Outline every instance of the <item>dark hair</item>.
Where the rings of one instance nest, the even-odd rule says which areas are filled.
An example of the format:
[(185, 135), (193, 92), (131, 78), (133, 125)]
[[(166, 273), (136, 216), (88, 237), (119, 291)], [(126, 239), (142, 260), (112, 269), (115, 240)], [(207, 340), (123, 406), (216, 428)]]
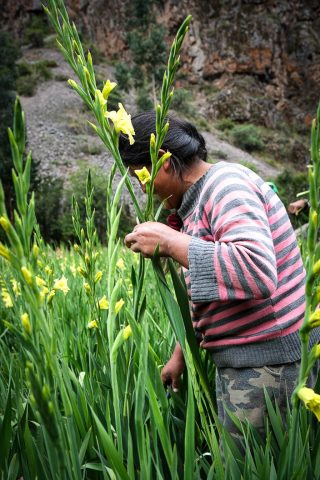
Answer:
[[(169, 128), (161, 148), (171, 153), (170, 161), (175, 171), (179, 176), (199, 159), (206, 161), (207, 157), (207, 152), (204, 138), (191, 123), (170, 116), (166, 118), (169, 123)], [(151, 161), (150, 156), (150, 137), (151, 133), (155, 133), (156, 116), (154, 111), (139, 113), (131, 119), (135, 131), (134, 144), (130, 145), (127, 137), (121, 134), (119, 138), (119, 148), (122, 159), (125, 165), (135, 167), (135, 166), (150, 165)]]

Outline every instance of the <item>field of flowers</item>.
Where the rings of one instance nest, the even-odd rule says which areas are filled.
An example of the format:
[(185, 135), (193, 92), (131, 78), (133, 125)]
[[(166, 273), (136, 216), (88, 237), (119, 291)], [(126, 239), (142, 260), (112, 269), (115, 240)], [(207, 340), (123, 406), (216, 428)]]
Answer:
[[(53, 249), (42, 241), (34, 212), (34, 196), (29, 192), (31, 155), (25, 153), (25, 121), (19, 100), (16, 101), (13, 129), (9, 131), (13, 163), (13, 180), (16, 196), (16, 209), (13, 219), (8, 219), (2, 185), (0, 189), (0, 223), (6, 239), (0, 246), (0, 479), (151, 479), (283, 479), (320, 478), (320, 433), (315, 419), (320, 420), (320, 398), (318, 385), (311, 389), (305, 387), (309, 371), (320, 355), (318, 345), (308, 354), (307, 346), (310, 330), (320, 324), (319, 296), (320, 246), (318, 242), (320, 109), (312, 131), (309, 199), (311, 204), (308, 238), (304, 253), (307, 271), (307, 310), (301, 333), (302, 363), (296, 391), (285, 421), (267, 396), (266, 438), (261, 438), (251, 425), (234, 420), (243, 434), (243, 445), (239, 446), (219, 423), (215, 412), (214, 367), (207, 354), (197, 349), (190, 319), (188, 300), (183, 282), (172, 261), (163, 262), (157, 255), (149, 261), (125, 248), (117, 233), (121, 213), (120, 196), (125, 184), (129, 188), (139, 221), (157, 218), (159, 212), (154, 212), (153, 181), (164, 159), (157, 156), (168, 126), (165, 120), (173, 93), (171, 86), (179, 63), (179, 52), (190, 18), (186, 19), (178, 32), (170, 53), (157, 112), (157, 132), (150, 140), (150, 152), (153, 164), (151, 176), (141, 172), (141, 181), (146, 182), (147, 202), (145, 210), (141, 211), (117, 147), (119, 131), (124, 132), (133, 142), (130, 117), (121, 104), (117, 112), (107, 112), (107, 98), (115, 85), (107, 79), (103, 91), (97, 90), (91, 56), (85, 56), (75, 26), (70, 23), (62, 1), (48, 0), (47, 13), (56, 30), (60, 47), (81, 82), (70, 80), (70, 84), (79, 94), (95, 116), (96, 122), (93, 127), (116, 160), (107, 185), (107, 218), (105, 247), (98, 241), (94, 220), (93, 190), (89, 171), (85, 199), (86, 218), (80, 218), (78, 203), (73, 202), (73, 220), (76, 244)], [(179, 394), (163, 388), (160, 375), (161, 368), (168, 359), (177, 339), (181, 343), (188, 366)], [(115, 186), (113, 181), (116, 168), (123, 174), (122, 182)]]

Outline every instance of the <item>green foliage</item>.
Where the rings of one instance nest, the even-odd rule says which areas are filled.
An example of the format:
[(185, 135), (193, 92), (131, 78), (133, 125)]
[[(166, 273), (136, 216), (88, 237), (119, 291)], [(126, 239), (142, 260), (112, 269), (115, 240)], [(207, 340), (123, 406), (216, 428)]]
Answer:
[[(130, 68), (119, 65), (116, 75), (126, 90), (130, 82), (135, 88), (142, 89), (147, 89), (147, 85), (159, 86), (163, 76), (166, 53), (166, 45), (164, 39), (165, 31), (164, 26), (157, 24), (153, 11), (154, 0), (133, 0), (129, 5), (126, 40), (132, 55), (132, 64)], [(140, 110), (142, 106), (141, 101), (138, 94), (137, 104)]]
[(215, 126), (218, 130), (225, 131), (232, 130), (235, 126), (234, 122), (229, 118), (222, 118), (224, 119), (220, 119), (215, 125)]
[[(289, 169), (285, 169), (282, 173), (277, 176), (274, 181), (277, 187), (279, 192), (278, 194), (282, 201), (286, 207), (291, 203), (297, 200), (296, 194), (306, 191), (308, 188), (308, 176), (307, 172), (295, 172)], [(297, 216), (290, 214), (290, 219), (292, 224), (294, 228), (297, 228), (304, 224), (308, 222), (308, 211), (301, 211)]]
[[(83, 222), (85, 215), (85, 208), (83, 202), (86, 190), (87, 164), (82, 164), (75, 172), (68, 177), (68, 183), (64, 184), (63, 178), (56, 178), (48, 176), (42, 177), (35, 193), (36, 213), (41, 233), (46, 242), (51, 242), (56, 243), (74, 241), (74, 231), (72, 223), (72, 197), (74, 196), (79, 204), (80, 217)], [(100, 241), (104, 243), (106, 238), (105, 223), (106, 225), (106, 211), (107, 175), (97, 168), (91, 168), (91, 175), (92, 184), (94, 189), (93, 198), (95, 210), (95, 220), (97, 232)], [(122, 236), (129, 232), (135, 221), (130, 214), (128, 208), (124, 203), (122, 211), (119, 228), (119, 235)]]
[(11, 175), (11, 155), (10, 146), (7, 128), (13, 124), (13, 108), (15, 100), (16, 80), (18, 73), (16, 63), (21, 54), (19, 49), (14, 40), (8, 32), (0, 31), (0, 177), (2, 181), (7, 205), (7, 210), (11, 216), (13, 208), (13, 191)]
[(33, 47), (38, 48), (44, 46), (44, 39), (50, 32), (49, 23), (48, 25), (47, 17), (43, 14), (38, 14), (36, 15), (32, 15), (28, 24), (24, 32), (23, 42), (29, 44)]
[(149, 93), (148, 89), (144, 86), (143, 86), (139, 88), (137, 92), (136, 103), (138, 110), (138, 112), (142, 112), (144, 111), (151, 110), (154, 106)]
[(47, 60), (40, 61), (31, 63), (25, 61), (21, 62), (17, 65), (19, 75), (17, 79), (17, 91), (19, 95), (32, 96), (34, 95), (38, 84), (42, 81), (46, 81), (52, 78), (51, 68), (55, 68), (57, 65), (55, 61)]
[(182, 114), (188, 116), (194, 115), (196, 113), (195, 109), (192, 105), (192, 96), (191, 92), (183, 88), (180, 88), (175, 91), (171, 106), (172, 109), (177, 111)]
[(127, 64), (122, 62), (118, 62), (115, 67), (115, 77), (117, 81), (119, 89), (126, 92), (130, 89), (132, 78), (131, 70)]
[(236, 145), (245, 150), (249, 152), (257, 150), (264, 150), (264, 143), (262, 139), (258, 129), (255, 125), (251, 124), (243, 125), (236, 126), (231, 130), (232, 137)]

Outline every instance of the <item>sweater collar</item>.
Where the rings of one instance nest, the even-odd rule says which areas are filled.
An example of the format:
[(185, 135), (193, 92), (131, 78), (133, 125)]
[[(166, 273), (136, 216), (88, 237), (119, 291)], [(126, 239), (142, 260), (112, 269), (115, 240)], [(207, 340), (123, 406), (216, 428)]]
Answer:
[(182, 202), (181, 205), (177, 211), (178, 214), (181, 219), (184, 220), (190, 215), (197, 205), (198, 199), (202, 190), (203, 186), (207, 179), (209, 177), (213, 174), (214, 168), (214, 164), (210, 169), (193, 184), (192, 184), (184, 194), (182, 198)]

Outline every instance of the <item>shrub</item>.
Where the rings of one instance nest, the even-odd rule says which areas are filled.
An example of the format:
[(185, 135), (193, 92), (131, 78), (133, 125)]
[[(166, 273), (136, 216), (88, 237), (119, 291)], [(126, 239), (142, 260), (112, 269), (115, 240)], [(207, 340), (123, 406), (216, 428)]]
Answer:
[(149, 94), (148, 89), (144, 86), (140, 88), (139, 87), (137, 94), (136, 100), (136, 104), (138, 109), (138, 112), (142, 112), (147, 110), (151, 110), (154, 106)]
[(30, 21), (25, 30), (23, 39), (24, 43), (28, 43), (35, 47), (42, 47), (44, 44), (44, 37), (50, 33), (50, 29), (46, 17), (42, 15), (33, 15)]
[(215, 127), (219, 130), (223, 131), (228, 130), (232, 130), (235, 126), (234, 122), (230, 119), (228, 118), (224, 118), (220, 120), (215, 124)]
[(263, 150), (264, 146), (265, 146), (263, 141), (261, 138), (258, 128), (255, 125), (250, 124), (246, 125), (235, 126), (232, 130), (232, 137), (236, 145), (245, 150), (249, 152), (256, 150)]
[(24, 61), (18, 64), (18, 68), (19, 76), (17, 80), (17, 91), (19, 95), (32, 96), (35, 94), (36, 88), (40, 81), (42, 80), (46, 81), (52, 79), (52, 74), (50, 68), (57, 66), (56, 62), (48, 60), (31, 63)]
[(182, 88), (175, 90), (171, 106), (171, 108), (185, 115), (192, 115), (195, 113), (195, 109), (192, 105), (192, 96), (191, 92), (183, 88)]
[(127, 64), (121, 63), (123, 62), (118, 62), (115, 67), (115, 77), (118, 84), (119, 89), (124, 91), (128, 91), (131, 85), (131, 79), (132, 81), (130, 69)]
[[(273, 180), (278, 189), (278, 194), (286, 208), (291, 203), (297, 200), (296, 195), (300, 192), (308, 190), (308, 177), (307, 172), (302, 172), (296, 173), (288, 169), (286, 169)], [(292, 224), (294, 228), (297, 228), (308, 221), (308, 211), (301, 211), (298, 216), (294, 215), (289, 215)]]

